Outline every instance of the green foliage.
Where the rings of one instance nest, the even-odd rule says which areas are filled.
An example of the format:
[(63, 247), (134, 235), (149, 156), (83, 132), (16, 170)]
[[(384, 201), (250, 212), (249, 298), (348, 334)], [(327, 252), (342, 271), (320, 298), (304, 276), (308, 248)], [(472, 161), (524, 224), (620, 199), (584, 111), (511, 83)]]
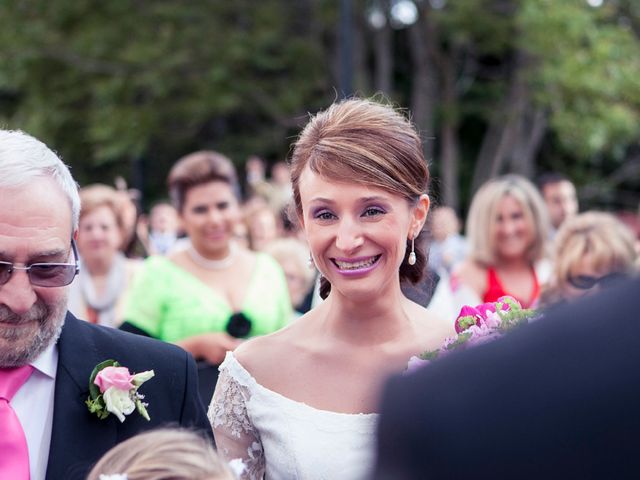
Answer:
[(619, 13), (610, 5), (597, 9), (590, 7), (582, 0), (551, 2), (547, 0), (528, 0), (523, 2), (519, 17), (522, 33), (519, 45), (535, 56), (536, 62), (530, 70), (530, 80), (535, 89), (537, 100), (549, 110), (551, 126), (565, 149), (580, 159), (589, 159), (598, 154), (612, 153), (618, 146), (636, 141), (640, 123), (640, 44), (633, 32), (619, 23)]
[[(310, 113), (327, 105), (336, 98), (339, 3), (327, 0), (287, 0), (186, 2), (179, 0), (144, 2), (137, 0), (3, 0), (0, 7), (0, 125), (23, 129), (46, 142), (61, 154), (82, 184), (98, 181), (110, 183), (117, 174), (132, 179), (136, 167), (140, 172), (148, 200), (165, 196), (165, 178), (175, 159), (196, 149), (211, 148), (226, 154), (239, 165), (252, 153), (272, 161), (284, 158), (294, 137)], [(437, 32), (437, 45), (429, 45), (454, 63), (457, 102), (444, 107), (435, 97), (434, 124), (453, 119), (459, 129), (462, 184), (470, 184), (473, 167), (489, 123), (507, 93), (517, 52), (526, 52), (529, 63), (525, 76), (536, 104), (548, 114), (548, 132), (539, 161), (543, 167), (562, 169), (580, 183), (602, 178), (604, 164), (612, 171), (624, 161), (640, 130), (640, 5), (634, 0), (606, 0), (601, 8), (591, 8), (585, 0), (448, 0), (442, 9), (434, 9), (424, 0), (415, 2)], [(414, 62), (409, 52), (413, 37), (402, 31), (394, 32), (394, 91), (384, 93), (410, 105)], [(353, 2), (355, 18), (364, 31), (359, 53), (371, 78), (375, 69), (375, 55), (365, 15), (372, 2), (361, 0)], [(441, 75), (441, 65), (435, 65), (433, 76)], [(469, 193), (464, 190), (459, 197), (469, 199)]]
[[(113, 175), (125, 172), (133, 160), (143, 157), (157, 174), (156, 186), (163, 184), (167, 169), (176, 158), (195, 148), (234, 147), (225, 152), (237, 162), (252, 153), (285, 156), (285, 143), (268, 141), (275, 136), (284, 139), (291, 129), (291, 119), (304, 113), (309, 107), (324, 101), (323, 92), (327, 91), (325, 58), (319, 38), (296, 22), (297, 7), (283, 0), (220, 2), (187, 2), (168, 0), (154, 2), (70, 0), (30, 1), (9, 0), (0, 3), (0, 40), (5, 47), (0, 53), (0, 91), (11, 97), (1, 121), (28, 131), (57, 148), (83, 182), (92, 179), (96, 168)], [(243, 146), (247, 138), (261, 139)], [(263, 143), (271, 143), (269, 149), (262, 149)]]

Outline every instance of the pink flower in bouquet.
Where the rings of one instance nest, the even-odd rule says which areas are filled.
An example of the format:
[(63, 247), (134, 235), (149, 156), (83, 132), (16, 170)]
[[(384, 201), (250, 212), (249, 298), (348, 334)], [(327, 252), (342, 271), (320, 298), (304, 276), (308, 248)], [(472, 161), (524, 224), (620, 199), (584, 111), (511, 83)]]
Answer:
[(115, 387), (116, 389), (128, 391), (134, 387), (132, 382), (133, 376), (126, 367), (115, 367), (111, 366), (103, 369), (97, 374), (94, 383), (99, 387), (101, 392), (103, 393), (111, 387)]
[(456, 335), (446, 339), (440, 349), (423, 352), (420, 356), (410, 358), (407, 371), (412, 371), (436, 359), (449, 354), (454, 351), (486, 343), (499, 338), (512, 329), (527, 323), (536, 317), (536, 313), (532, 310), (523, 309), (518, 301), (509, 296), (502, 296), (497, 301), (485, 303), (475, 306), (463, 306), (455, 322)]
[(498, 307), (501, 312), (507, 312), (513, 309), (521, 309), (519, 302), (512, 297), (508, 296), (504, 296), (499, 298), (497, 302), (489, 302), (478, 305), (475, 307), (467, 306), (463, 306), (455, 322), (455, 329), (457, 334), (461, 333), (474, 325), (479, 326), (486, 324), (492, 328), (499, 327), (501, 318), (497, 311)]

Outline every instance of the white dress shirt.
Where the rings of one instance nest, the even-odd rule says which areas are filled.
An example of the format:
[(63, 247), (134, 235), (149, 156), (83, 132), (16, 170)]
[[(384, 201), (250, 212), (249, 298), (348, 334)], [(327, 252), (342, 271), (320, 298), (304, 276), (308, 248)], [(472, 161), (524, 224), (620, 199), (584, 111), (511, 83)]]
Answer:
[(44, 480), (48, 461), (51, 439), (54, 404), (55, 378), (58, 360), (57, 344), (53, 343), (37, 358), (30, 364), (35, 368), (27, 381), (17, 392), (11, 402), (13, 408), (24, 430), (29, 452), (30, 480)]

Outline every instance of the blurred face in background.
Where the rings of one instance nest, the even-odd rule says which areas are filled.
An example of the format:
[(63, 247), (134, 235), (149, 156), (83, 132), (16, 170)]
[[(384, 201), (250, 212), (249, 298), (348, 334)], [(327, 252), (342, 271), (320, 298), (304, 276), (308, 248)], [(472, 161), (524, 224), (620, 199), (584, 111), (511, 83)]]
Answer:
[(534, 242), (533, 224), (521, 202), (513, 196), (508, 194), (501, 198), (496, 205), (495, 219), (493, 228), (494, 242), (498, 258), (505, 260), (512, 260), (521, 258), (525, 256), (527, 251)]
[(82, 214), (80, 219), (77, 244), (80, 254), (84, 261), (90, 263), (95, 261), (106, 262), (110, 262), (118, 251), (122, 242), (123, 236), (117, 221), (116, 213), (107, 205), (101, 205), (86, 213)]
[(544, 186), (543, 195), (553, 227), (556, 229), (568, 218), (578, 213), (578, 202), (575, 187), (570, 181), (562, 181), (548, 184)]
[(451, 235), (459, 232), (459, 225), (457, 217), (454, 211), (448, 207), (439, 207), (433, 210), (431, 229), (434, 240), (441, 242), (447, 239)]
[(150, 214), (149, 225), (151, 232), (166, 233), (177, 233), (179, 224), (178, 215), (176, 210), (173, 206), (166, 204), (159, 204), (152, 208)]
[(184, 204), (180, 217), (182, 221), (182, 226), (189, 237), (192, 245), (200, 254), (208, 258), (215, 259), (223, 258), (228, 255), (231, 241), (234, 237), (236, 226), (240, 219), (240, 209), (238, 201), (231, 186), (227, 183), (222, 181), (213, 181), (200, 185), (194, 186), (186, 192)]
[(293, 306), (299, 306), (305, 298), (309, 290), (309, 283), (305, 275), (305, 272), (301, 271), (301, 267), (295, 259), (292, 258), (288, 259), (281, 259), (279, 262), (284, 272), (288, 288), (291, 301)]
[(248, 218), (248, 232), (252, 249), (259, 251), (272, 240), (278, 238), (279, 234), (278, 222), (274, 213), (266, 207), (254, 213)]

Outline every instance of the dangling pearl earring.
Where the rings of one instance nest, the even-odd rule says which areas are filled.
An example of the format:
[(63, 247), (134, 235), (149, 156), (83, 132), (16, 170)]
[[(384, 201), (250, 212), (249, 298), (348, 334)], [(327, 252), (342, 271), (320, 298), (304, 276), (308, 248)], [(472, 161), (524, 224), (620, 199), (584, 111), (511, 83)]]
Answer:
[(407, 259), (408, 264), (412, 266), (416, 264), (416, 260), (417, 260), (414, 248), (414, 244), (415, 238), (412, 238), (411, 242), (411, 251), (408, 257), (408, 261)]
[(309, 255), (309, 257), (307, 263), (308, 268), (311, 270), (315, 268), (315, 264), (312, 256), (310, 252)]

